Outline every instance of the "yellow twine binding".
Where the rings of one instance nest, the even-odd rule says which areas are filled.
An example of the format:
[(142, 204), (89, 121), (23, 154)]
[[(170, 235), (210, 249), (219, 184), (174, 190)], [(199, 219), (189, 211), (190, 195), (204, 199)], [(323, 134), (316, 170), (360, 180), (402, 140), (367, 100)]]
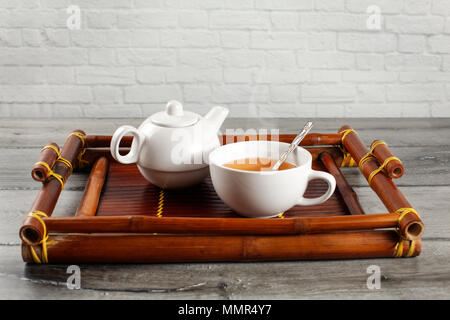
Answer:
[(28, 214), (27, 217), (31, 217), (37, 219), (41, 224), (43, 228), (44, 232), (43, 238), (38, 244), (42, 244), (42, 259), (40, 259), (33, 247), (34, 246), (30, 246), (30, 249), (34, 262), (39, 264), (44, 263), (48, 263), (47, 245), (52, 243), (54, 241), (51, 241), (47, 242), (47, 241), (49, 237), (47, 231), (47, 229), (45, 223), (42, 218), (44, 217), (48, 217), (49, 216), (45, 213), (41, 211), (36, 210)]
[(356, 163), (354, 159), (352, 158), (350, 153), (346, 152), (346, 150), (342, 148), (341, 147), (341, 151), (343, 152), (343, 159), (340, 165), (340, 167), (354, 167)]
[(348, 166), (350, 167), (354, 167), (356, 163), (356, 162), (351, 156), (350, 154), (350, 158)]
[[(65, 180), (63, 176), (59, 174), (54, 172), (47, 163), (43, 161), (35, 162), (35, 165), (40, 165), (44, 166), (47, 170), (47, 178), (51, 176), (58, 180), (61, 185), (61, 190), (63, 190), (65, 185)], [(73, 169), (72, 163), (66, 159), (62, 157), (59, 150), (56, 146), (52, 145), (45, 145), (41, 150), (41, 152), (47, 149), (51, 149), (55, 151), (57, 155), (56, 161), (64, 164), (68, 167), (70, 171), (69, 175), (72, 173)], [(78, 156), (79, 163), (87, 163), (89, 162), (81, 159), (81, 158), (85, 151), (84, 147), (85, 143), (84, 137), (81, 133), (77, 132), (72, 132), (69, 137), (72, 135), (77, 137), (81, 140), (82, 144), (82, 150)]]
[(59, 149), (56, 146), (52, 145), (48, 145), (44, 146), (41, 150), (41, 152), (47, 149), (51, 149), (55, 151), (58, 156), (60, 155)]
[(344, 141), (347, 135), (352, 132), (356, 134), (358, 133), (353, 129), (347, 129), (345, 130), (340, 132), (342, 135), (341, 140), (343, 144), (344, 142)]
[[(396, 160), (400, 162), (401, 164), (401, 160), (397, 157), (392, 156), (388, 158), (387, 158), (379, 168), (370, 173), (368, 180), (370, 186), (371, 184), (371, 182), (374, 176), (383, 170), (384, 170), (388, 163), (394, 160)], [(374, 149), (378, 146), (383, 145), (387, 145), (386, 142), (382, 141), (377, 141), (371, 145), (370, 154), (373, 154)]]
[(361, 159), (358, 165), (361, 170), (362, 170), (362, 167), (366, 161), (373, 159), (376, 159), (373, 154), (374, 149), (378, 146), (381, 145), (387, 145), (386, 142), (379, 140), (372, 144), (372, 145), (369, 152), (362, 158)]
[(371, 187), (372, 178), (373, 179), (375, 175), (384, 170), (388, 163), (393, 160), (397, 160), (400, 161), (400, 159), (394, 156), (387, 158), (379, 168), (371, 172), (368, 178), (368, 182)]
[[(400, 224), (403, 218), (409, 213), (414, 213), (420, 220), (420, 216), (416, 210), (412, 208), (400, 208), (395, 211), (395, 213), (400, 213), (398, 221), (398, 226), (394, 229), (399, 235), (400, 239), (398, 243), (396, 244), (394, 253), (394, 257), (398, 258), (403, 256), (403, 241), (406, 240), (402, 236), (399, 231)], [(416, 244), (414, 240), (410, 240), (409, 243), (409, 248), (406, 257), (411, 257), (414, 253)]]
[(370, 153), (372, 152), (368, 152), (365, 156), (362, 157), (358, 164), (358, 167), (362, 170), (363, 165), (368, 161), (376, 158)]
[[(164, 191), (165, 190), (161, 189), (159, 195), (158, 206), (156, 214), (157, 217), (162, 218), (164, 202), (164, 195), (165, 197)], [(158, 233), (153, 233), (153, 235), (158, 235)]]
[(47, 149), (51, 149), (55, 151), (57, 155), (57, 157), (56, 161), (65, 164), (69, 169), (71, 174), (73, 170), (73, 166), (72, 166), (71, 162), (61, 156), (59, 149), (53, 145), (47, 145), (41, 149), (41, 152)]
[[(394, 256), (395, 258), (399, 258), (403, 257), (403, 251), (404, 247), (403, 240), (402, 238), (396, 245), (394, 249)], [(414, 253), (415, 249), (415, 241), (413, 240), (412, 239), (409, 243), (409, 248), (407, 253), (405, 257), (412, 257)]]
[(47, 176), (48, 177), (52, 176), (53, 177), (59, 181), (61, 185), (61, 190), (65, 189), (64, 188), (65, 183), (64, 178), (63, 176), (59, 174), (54, 172), (49, 166), (46, 162), (40, 161), (38, 162), (36, 162), (35, 165), (40, 165), (44, 166), (47, 170), (48, 171)]
[(397, 210), (396, 209), (395, 213), (400, 213), (400, 214), (398, 221), (399, 225), (401, 221), (404, 217), (405, 217), (407, 213), (413, 213), (420, 219), (421, 219), (420, 215), (418, 213), (415, 209), (411, 208), (401, 208)]
[(72, 132), (69, 136), (69, 137), (72, 135), (77, 137), (81, 140), (82, 144), (82, 147), (80, 152), (77, 157), (78, 161), (78, 165), (80, 168), (84, 168), (85, 166), (89, 164), (89, 162), (83, 159), (82, 158), (86, 151), (85, 146), (85, 142), (84, 135), (78, 132)]
[(57, 160), (55, 161), (60, 162), (64, 164), (69, 168), (70, 174), (72, 174), (73, 168), (72, 164), (71, 163), (71, 162), (64, 158), (60, 156), (59, 156)]
[[(358, 165), (361, 170), (362, 170), (363, 165), (368, 161), (374, 159), (376, 159), (373, 154), (374, 149), (378, 146), (383, 145), (387, 145), (386, 142), (382, 141), (377, 141), (371, 145), (370, 151), (365, 155), (365, 156), (361, 158)], [(385, 169), (388, 163), (394, 160), (401, 162), (401, 161), (398, 157), (392, 156), (388, 158), (387, 158), (380, 167), (372, 171), (369, 175), (368, 179), (369, 186), (371, 186), (373, 178), (380, 172), (385, 171)]]
[(157, 212), (156, 216), (158, 217), (162, 217), (164, 202), (164, 195), (165, 197), (164, 191), (165, 190), (161, 189), (159, 194), (159, 198)]
[(371, 153), (373, 153), (374, 150), (377, 146), (382, 145), (387, 145), (387, 143), (383, 141), (379, 140), (379, 141), (374, 142), (371, 147), (370, 152)]
[(87, 161), (83, 159), (82, 158), (86, 151), (86, 149), (82, 149), (82, 150), (78, 155), (77, 160), (78, 158), (78, 164), (79, 168), (83, 168), (90, 163), (88, 162), (90, 161)]
[(402, 239), (396, 244), (395, 249), (394, 257), (396, 258), (399, 258), (403, 256), (403, 241)]
[(354, 129), (347, 129), (345, 130), (340, 132), (342, 135), (341, 139), (342, 145), (341, 150), (343, 153), (343, 159), (340, 165), (340, 167), (354, 167), (356, 163), (354, 159), (352, 158), (350, 153), (346, 151), (345, 147), (343, 145), (345, 139), (347, 135), (351, 132), (357, 133), (356, 132)]
[(411, 239), (409, 249), (407, 253), (406, 257), (411, 257), (413, 254), (415, 250), (415, 242), (416, 241), (412, 240)]
[(78, 137), (81, 141), (82, 143), (82, 149), (84, 149), (85, 143), (84, 135), (79, 132), (72, 132), (69, 136), (69, 137), (73, 135), (74, 136)]

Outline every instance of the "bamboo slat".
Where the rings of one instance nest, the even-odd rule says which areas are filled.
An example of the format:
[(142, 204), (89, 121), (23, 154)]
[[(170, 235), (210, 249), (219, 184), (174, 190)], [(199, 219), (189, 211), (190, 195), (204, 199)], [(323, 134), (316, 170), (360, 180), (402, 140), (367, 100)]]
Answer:
[[(223, 261), (259, 261), (292, 260), (343, 259), (394, 257), (399, 236), (393, 231), (380, 231), (334, 233), (297, 236), (284, 235), (279, 236), (185, 236), (142, 234), (71, 234), (50, 236), (48, 250), (49, 263), (137, 263)], [(25, 262), (33, 262), (29, 246), (22, 245), (22, 255)], [(417, 256), (420, 252), (422, 243), (418, 240), (410, 256)], [(402, 256), (406, 257), (409, 247), (409, 241), (403, 241), (404, 248)], [(40, 247), (34, 249), (40, 253)]]
[(75, 214), (77, 216), (95, 216), (103, 187), (106, 177), (108, 170), (109, 165), (109, 161), (104, 157), (100, 157), (95, 163), (92, 169), (88, 180), (86, 186), (83, 196)]
[(349, 210), (352, 215), (360, 215), (365, 214), (359, 202), (356, 194), (346, 180), (340, 169), (338, 168), (334, 159), (328, 152), (324, 152), (319, 155), (319, 158), (326, 168), (329, 173), (333, 175), (336, 181), (336, 186), (340, 192), (341, 195)]
[(310, 234), (343, 231), (368, 230), (396, 227), (399, 214), (371, 214), (362, 216), (351, 215), (326, 217), (300, 217), (280, 219), (222, 218), (166, 217), (162, 218), (151, 216), (103, 216), (95, 217), (89, 216), (44, 218), (45, 222), (49, 231), (55, 233), (152, 233), (185, 234), (260, 235)]
[[(327, 152), (334, 158), (336, 163), (341, 163), (343, 159), (343, 155), (341, 151), (338, 147), (334, 146), (306, 146), (305, 148), (311, 153), (313, 161), (317, 160), (319, 155), (323, 152)], [(115, 161), (112, 157), (109, 148), (102, 147), (90, 148), (86, 149), (86, 153), (84, 154), (83, 159), (87, 161), (89, 165), (87, 169), (93, 165), (98, 158), (103, 157), (107, 158), (111, 163)], [(125, 154), (129, 152), (129, 147), (120, 147), (120, 154)]]
[[(300, 144), (302, 146), (329, 145), (340, 145), (341, 141), (341, 135), (333, 133), (310, 133), (304, 138)], [(111, 136), (91, 135), (86, 135), (86, 142), (87, 148), (109, 148), (111, 141)], [(236, 135), (232, 136), (221, 135), (219, 138), (222, 144), (240, 141), (257, 140), (263, 138), (255, 135), (253, 136)], [(269, 135), (262, 137), (266, 140), (276, 139), (279, 141), (289, 143), (295, 138), (296, 134), (282, 134), (284, 135), (276, 136)], [(120, 143), (120, 147), (130, 147), (133, 137), (131, 136), (124, 136)]]

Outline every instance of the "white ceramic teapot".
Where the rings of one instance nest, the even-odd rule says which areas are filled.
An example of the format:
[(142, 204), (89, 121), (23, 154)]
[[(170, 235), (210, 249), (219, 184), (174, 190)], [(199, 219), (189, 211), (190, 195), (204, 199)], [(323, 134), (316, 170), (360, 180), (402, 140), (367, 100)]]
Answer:
[[(173, 100), (167, 103), (165, 111), (157, 112), (145, 120), (137, 129), (131, 126), (125, 125), (117, 129), (112, 137), (110, 149), (114, 159), (123, 164), (129, 164), (136, 163), (139, 170), (144, 177), (153, 184), (166, 189), (174, 189), (192, 186), (201, 182), (208, 175), (208, 154), (220, 145), (217, 133), (229, 112), (226, 108), (217, 106), (212, 108), (204, 117), (192, 112), (184, 111), (181, 102)], [(127, 135), (132, 135), (134, 138), (129, 153), (125, 155), (119, 154), (119, 145), (122, 138)]]

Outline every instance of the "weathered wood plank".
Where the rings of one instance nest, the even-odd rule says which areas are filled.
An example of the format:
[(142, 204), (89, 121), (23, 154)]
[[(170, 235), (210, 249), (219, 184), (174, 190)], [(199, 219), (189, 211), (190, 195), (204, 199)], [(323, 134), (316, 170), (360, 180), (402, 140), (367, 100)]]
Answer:
[[(410, 146), (449, 145), (448, 138), (450, 134), (450, 118), (435, 119), (325, 119), (314, 119), (315, 126), (313, 132), (336, 132), (343, 124), (348, 124), (358, 131), (364, 141), (368, 144), (375, 139), (384, 139), (392, 146)], [(48, 142), (53, 141), (59, 144), (64, 143), (67, 134), (76, 129), (83, 129), (88, 134), (94, 134), (111, 135), (118, 126), (125, 124), (138, 126), (144, 119), (128, 119), (0, 119), (0, 134), (2, 138), (0, 142), (0, 147), (42, 147)], [(227, 128), (241, 128), (245, 129), (274, 128), (279, 129), (281, 133), (296, 133), (308, 119), (272, 118), (268, 119), (240, 118), (227, 118), (222, 128), (223, 134)]]
[[(450, 299), (450, 270), (448, 263), (450, 248), (448, 241), (424, 241), (422, 256), (410, 259), (374, 259), (326, 261), (280, 262), (254, 263), (215, 263), (124, 265), (81, 265), (81, 290), (70, 290), (64, 285), (68, 277), (66, 265), (24, 265), (18, 258), (18, 247), (0, 246), (0, 253), (3, 263), (0, 267), (0, 298), (67, 299), (117, 299), (124, 298), (147, 299), (396, 299)], [(381, 276), (381, 288), (372, 290), (367, 289), (367, 268), (371, 265), (380, 266)]]
[[(401, 190), (419, 212), (423, 218), (426, 228), (424, 238), (441, 238), (450, 239), (450, 208), (448, 205), (448, 201), (450, 194), (450, 186), (440, 187), (402, 187)], [(4, 223), (0, 224), (0, 243), (19, 243), (18, 230), (37, 193), (37, 190), (4, 190), (0, 192), (0, 202), (2, 205), (0, 208), (0, 216)], [(54, 212), (54, 216), (65, 215), (73, 215), (82, 196), (82, 191), (64, 190)], [(359, 187), (355, 189), (359, 197), (360, 202), (367, 213), (382, 213), (387, 211), (384, 206), (373, 191), (367, 187)]]

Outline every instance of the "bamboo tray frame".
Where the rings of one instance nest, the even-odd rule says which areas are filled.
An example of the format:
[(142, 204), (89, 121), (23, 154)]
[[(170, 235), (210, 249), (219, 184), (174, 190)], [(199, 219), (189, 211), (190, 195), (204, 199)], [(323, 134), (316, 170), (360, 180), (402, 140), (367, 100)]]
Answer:
[[(418, 256), (421, 251), (421, 239), (424, 229), (422, 220), (393, 182), (389, 173), (394, 171), (397, 177), (403, 168), (399, 159), (394, 157), (396, 161), (378, 161), (375, 157), (384, 152), (392, 156), (386, 145), (376, 153), (373, 147), (369, 151), (359, 137), (356, 131), (344, 125), (336, 134), (311, 133), (300, 143), (311, 152), (314, 162), (332, 174), (336, 178), (337, 190), (348, 210), (347, 215), (325, 214), (317, 216), (305, 214), (292, 217), (267, 219), (256, 219), (237, 217), (166, 217), (139, 215), (96, 216), (98, 206), (102, 204), (102, 190), (108, 178), (108, 164), (115, 164), (109, 153), (110, 136), (100, 136), (86, 135), (82, 130), (76, 130), (70, 134), (60, 153), (58, 147), (44, 147), (40, 160), (49, 161), (51, 165), (40, 168), (46, 177), (51, 171), (50, 179), (43, 179), (43, 174), (36, 174), (36, 164), (32, 172), (33, 177), (44, 182), (20, 230), (23, 261), (29, 263), (134, 263), (220, 261), (254, 261), (410, 257)], [(70, 176), (72, 169), (91, 171), (80, 206), (73, 217), (51, 217), (65, 182)], [(357, 165), (387, 209), (389, 213), (365, 214), (354, 191), (348, 183), (338, 166), (351, 166), (358, 170)], [(222, 136), (222, 143), (254, 139), (259, 137)], [(121, 151), (129, 150), (133, 137), (125, 137), (120, 144)], [(290, 142), (296, 135), (280, 135), (279, 141)], [(53, 149), (57, 156), (50, 154)]]

